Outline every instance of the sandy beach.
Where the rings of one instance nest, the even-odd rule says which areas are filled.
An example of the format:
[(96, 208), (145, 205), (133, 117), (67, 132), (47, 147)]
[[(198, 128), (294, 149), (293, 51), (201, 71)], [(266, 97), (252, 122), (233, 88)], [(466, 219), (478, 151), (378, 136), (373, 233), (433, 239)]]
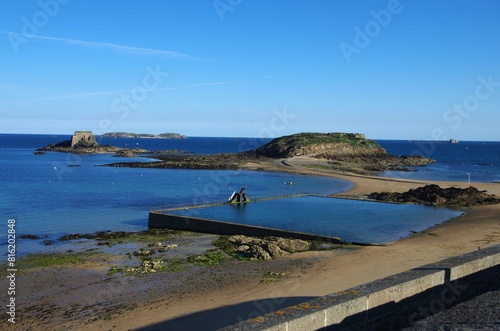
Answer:
[[(112, 260), (108, 258), (95, 258), (85, 263), (58, 268), (30, 270), (18, 278), (19, 329), (122, 330), (211, 330), (320, 296), (344, 290), (348, 288), (444, 259), (500, 243), (500, 205), (467, 208), (463, 216), (436, 226), (413, 236), (396, 241), (386, 246), (373, 246), (356, 249), (343, 249), (297, 253), (264, 262), (231, 261), (221, 266), (210, 268), (199, 268), (194, 272), (162, 273), (137, 276), (107, 275)], [(400, 179), (332, 172), (308, 166), (307, 162), (322, 162), (303, 158), (296, 158), (266, 163), (245, 164), (246, 169), (273, 171), (284, 171), (312, 175), (334, 176), (354, 183), (354, 188), (340, 196), (358, 198), (366, 194), (378, 191), (401, 192), (431, 183), (446, 187), (467, 187), (467, 183), (410, 181)], [(470, 183), (479, 189), (500, 196), (500, 183)], [(206, 235), (192, 239), (210, 241), (218, 236)], [(266, 278), (270, 271), (276, 273), (276, 277)]]

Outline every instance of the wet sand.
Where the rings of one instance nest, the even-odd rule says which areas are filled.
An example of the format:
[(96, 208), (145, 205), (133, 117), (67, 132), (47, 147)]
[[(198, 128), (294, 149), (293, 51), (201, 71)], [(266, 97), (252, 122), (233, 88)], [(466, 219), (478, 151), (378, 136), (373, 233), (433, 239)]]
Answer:
[[(290, 305), (335, 292), (430, 263), (500, 243), (500, 205), (467, 208), (464, 216), (441, 224), (416, 235), (379, 247), (365, 247), (355, 250), (314, 251), (293, 254), (269, 262), (245, 262), (232, 260), (220, 266), (205, 268), (194, 267), (184, 271), (131, 276), (106, 274), (114, 259), (109, 256), (96, 256), (86, 263), (78, 266), (35, 270), (27, 272), (18, 278), (19, 328), (24, 329), (120, 330), (211, 330)], [(355, 184), (354, 188), (341, 196), (358, 197), (376, 191), (403, 191), (431, 183), (446, 187), (466, 187), (467, 183), (412, 181), (331, 172), (320, 168), (304, 167), (304, 163), (312, 160), (296, 158), (286, 160), (287, 166), (279, 160), (273, 162), (247, 164), (245, 168), (272, 171), (285, 171), (313, 175), (326, 175), (348, 180)], [(471, 183), (479, 189), (500, 196), (500, 184), (490, 183)], [(276, 277), (268, 277), (270, 271), (281, 274)]]

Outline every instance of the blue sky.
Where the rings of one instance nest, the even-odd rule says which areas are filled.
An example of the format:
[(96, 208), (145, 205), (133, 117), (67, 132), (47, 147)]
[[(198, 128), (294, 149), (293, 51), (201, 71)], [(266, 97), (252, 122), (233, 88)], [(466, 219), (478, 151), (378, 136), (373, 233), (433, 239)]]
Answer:
[(500, 10), (500, 0), (468, 1), (395, 0), (385, 1), (291, 1), (238, 0), (128, 1), (66, 0), (14, 1), (3, 1), (0, 15), (0, 132), (69, 134), (76, 130), (91, 130), (97, 134), (110, 131), (123, 131), (153, 133), (177, 132), (191, 136), (273, 137), (300, 132), (361, 132), (374, 139), (421, 139), (500, 140)]

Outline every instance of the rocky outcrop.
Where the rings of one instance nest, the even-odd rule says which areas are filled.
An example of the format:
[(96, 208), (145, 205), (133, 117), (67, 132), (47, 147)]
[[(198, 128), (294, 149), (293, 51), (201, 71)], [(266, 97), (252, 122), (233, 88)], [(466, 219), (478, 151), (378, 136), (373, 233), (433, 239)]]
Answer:
[(173, 150), (153, 151), (137, 148), (122, 148), (110, 145), (100, 145), (97, 143), (92, 143), (90, 144), (83, 141), (73, 146), (71, 140), (67, 140), (59, 143), (46, 146), (35, 150), (34, 154), (38, 155), (42, 155), (49, 151), (77, 154), (115, 154), (116, 157), (135, 157), (139, 155), (145, 155), (156, 158), (167, 155), (174, 155), (186, 153), (186, 151), (178, 150)]
[(147, 150), (138, 148), (133, 148), (135, 149), (122, 149), (116, 152), (115, 155), (117, 157), (134, 157), (138, 154), (144, 154), (151, 153)]
[(37, 149), (34, 153), (40, 152), (44, 152), (51, 151), (68, 153), (77, 154), (86, 154), (115, 153), (120, 151), (124, 149), (115, 146), (107, 145), (102, 146), (96, 143), (89, 144), (85, 142), (79, 143), (73, 146), (71, 140), (67, 140), (59, 143), (50, 145)]
[(382, 153), (386, 153), (385, 150), (372, 140), (366, 139), (364, 135), (360, 134), (350, 133), (299, 133), (274, 139), (270, 142), (256, 149), (257, 154), (273, 158), (284, 158), (298, 156), (314, 156), (334, 154), (340, 156), (359, 155), (363, 154), (370, 155), (377, 155)]
[(105, 166), (120, 167), (143, 168), (159, 168), (182, 169), (219, 169), (230, 170), (239, 169), (241, 164), (243, 164), (252, 160), (254, 161), (258, 159), (253, 152), (244, 152), (231, 154), (227, 153), (221, 154), (193, 155), (157, 155), (153, 157), (160, 160), (153, 162), (122, 162), (109, 164)]
[(256, 153), (267, 157), (276, 158), (285, 158), (297, 156), (305, 156), (330, 160), (334, 162), (345, 162), (366, 165), (367, 170), (381, 171), (389, 169), (393, 170), (408, 166), (422, 166), (436, 161), (425, 157), (415, 156), (396, 156), (390, 155), (387, 151), (374, 141), (366, 138), (363, 134), (349, 133), (301, 133), (277, 138), (262, 146), (256, 149)]
[(403, 193), (393, 192), (375, 192), (368, 195), (368, 198), (380, 201), (408, 203), (426, 204), (440, 206), (465, 206), (488, 205), (500, 203), (500, 199), (493, 195), (486, 194), (486, 191), (480, 191), (474, 187), (470, 187), (463, 189), (453, 187), (444, 189), (437, 185), (426, 185), (426, 186), (413, 189)]
[(228, 241), (233, 244), (232, 252), (236, 253), (238, 256), (252, 260), (270, 260), (280, 256), (287, 255), (291, 253), (307, 251), (311, 246), (309, 242), (303, 240), (274, 237), (259, 238), (243, 236), (244, 235), (235, 235), (227, 238)]

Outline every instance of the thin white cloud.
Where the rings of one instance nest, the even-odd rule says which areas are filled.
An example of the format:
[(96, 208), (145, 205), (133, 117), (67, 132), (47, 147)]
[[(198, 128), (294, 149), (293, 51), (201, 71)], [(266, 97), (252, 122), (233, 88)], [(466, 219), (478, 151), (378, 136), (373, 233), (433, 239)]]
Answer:
[[(86, 92), (54, 96), (45, 97), (30, 99), (35, 101), (52, 100), (69, 99), (90, 97), (108, 95), (121, 94), (126, 93), (130, 93), (131, 91), (130, 89), (128, 90), (98, 91)], [(201, 83), (174, 87), (156, 88), (147, 90), (148, 92), (165, 91), (177, 90), (195, 88), (207, 86), (212, 86), (233, 84), (236, 82), (208, 82), (206, 83)]]
[[(38, 35), (31, 35), (24, 37), (30, 40), (36, 40), (44, 42), (49, 42), (73, 46), (97, 49), (114, 51), (117, 52), (137, 55), (150, 56), (157, 56), (189, 60), (207, 60), (205, 59), (186, 54), (180, 52), (165, 50), (122, 45), (112, 43), (95, 41), (90, 41), (75, 39), (54, 37)], [(5, 34), (16, 34), (12, 32), (0, 30), (0, 33)], [(21, 33), (20, 36), (24, 36)]]
[(130, 92), (130, 90), (117, 90), (113, 91), (100, 91), (86, 92), (70, 94), (55, 96), (36, 98), (30, 99), (35, 101), (44, 100), (51, 100), (66, 99), (81, 98), (97, 96), (106, 95), (110, 95), (122, 93)]

